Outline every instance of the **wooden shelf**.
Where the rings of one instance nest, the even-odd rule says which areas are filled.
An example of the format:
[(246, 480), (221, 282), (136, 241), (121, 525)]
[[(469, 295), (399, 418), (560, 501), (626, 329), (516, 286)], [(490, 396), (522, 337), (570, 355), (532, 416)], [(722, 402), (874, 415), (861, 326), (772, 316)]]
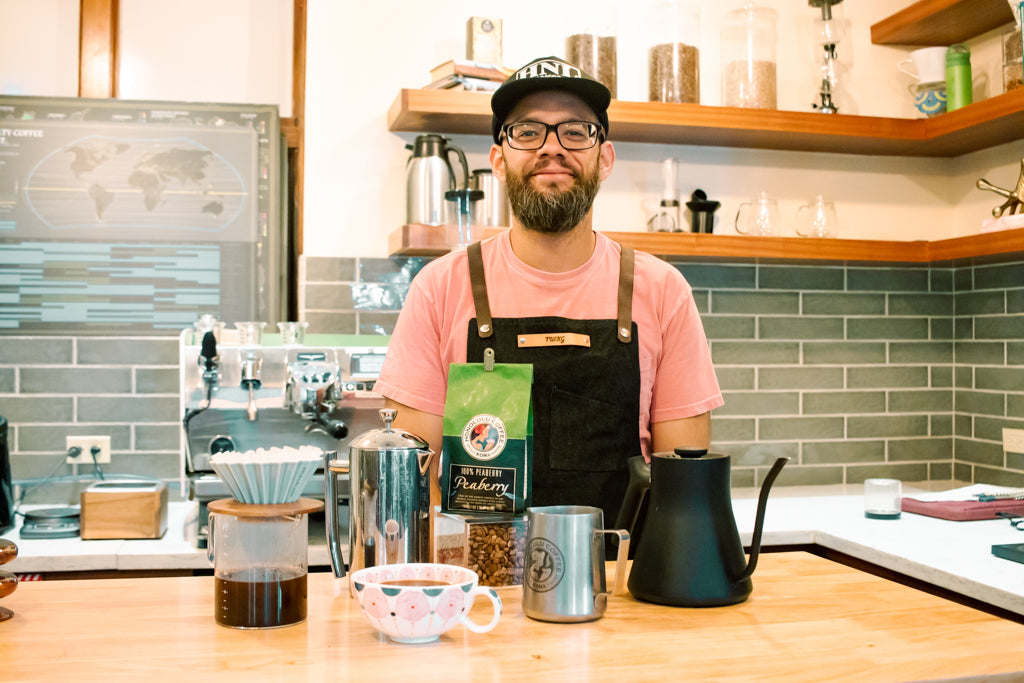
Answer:
[[(814, 239), (791, 237), (760, 237), (683, 233), (607, 232), (603, 233), (620, 244), (660, 256), (683, 256), (696, 261), (733, 261), (738, 262), (767, 261), (801, 263), (806, 262), (824, 262), (923, 265), (995, 262), (1024, 258), (1024, 228), (935, 241), (890, 241), (843, 239)], [(448, 252), (444, 226), (404, 225), (389, 236), (389, 251), (392, 256), (439, 256)], [(487, 228), (484, 237), (497, 233), (505, 228)]]
[(921, 0), (871, 26), (871, 39), (873, 44), (926, 46), (941, 45), (946, 46), (964, 41), (1013, 21), (1013, 15), (1006, 0)]
[[(825, 114), (649, 102), (613, 101), (608, 111), (613, 141), (710, 146), (895, 156), (952, 157), (1024, 138), (1024, 89), (1018, 89), (930, 119), (906, 119)], [(490, 135), (490, 94), (464, 91), (401, 89), (388, 114), (389, 131)]]

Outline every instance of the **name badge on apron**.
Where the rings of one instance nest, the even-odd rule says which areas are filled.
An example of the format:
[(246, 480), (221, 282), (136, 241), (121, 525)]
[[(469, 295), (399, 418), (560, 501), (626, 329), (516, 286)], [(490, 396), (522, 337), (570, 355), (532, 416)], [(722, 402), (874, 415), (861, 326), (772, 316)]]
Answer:
[(519, 348), (536, 347), (561, 346), (571, 346), (590, 347), (590, 336), (586, 334), (570, 333), (522, 334), (517, 335), (517, 343)]

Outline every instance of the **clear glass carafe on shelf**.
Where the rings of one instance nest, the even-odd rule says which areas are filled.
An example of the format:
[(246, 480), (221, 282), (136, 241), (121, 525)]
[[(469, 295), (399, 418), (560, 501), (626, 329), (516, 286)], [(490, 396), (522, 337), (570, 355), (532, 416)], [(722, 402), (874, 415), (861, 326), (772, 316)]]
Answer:
[(722, 53), (723, 106), (769, 109), (777, 108), (776, 90), (777, 86), (776, 58), (777, 48), (777, 14), (774, 9), (749, 4), (726, 14), (723, 22), (721, 47)]
[(651, 43), (648, 56), (649, 101), (684, 103), (700, 103), (699, 69), (700, 19), (700, 8), (691, 2), (658, 2), (652, 8)]

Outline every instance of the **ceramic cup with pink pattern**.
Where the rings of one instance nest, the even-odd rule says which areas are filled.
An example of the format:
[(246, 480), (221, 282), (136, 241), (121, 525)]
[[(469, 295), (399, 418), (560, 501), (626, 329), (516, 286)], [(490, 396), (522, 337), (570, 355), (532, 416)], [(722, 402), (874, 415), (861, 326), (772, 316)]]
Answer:
[[(353, 573), (350, 580), (364, 616), (374, 628), (388, 636), (391, 640), (402, 643), (423, 643), (436, 640), (443, 633), (460, 623), (473, 632), (481, 633), (489, 631), (495, 627), (501, 615), (502, 603), (496, 592), (492, 588), (478, 586), (478, 575), (472, 570), (454, 565), (427, 563), (409, 563), (362, 568)], [(489, 599), (493, 606), (493, 616), (489, 623), (481, 626), (470, 619), (468, 613), (477, 595), (481, 595)]]

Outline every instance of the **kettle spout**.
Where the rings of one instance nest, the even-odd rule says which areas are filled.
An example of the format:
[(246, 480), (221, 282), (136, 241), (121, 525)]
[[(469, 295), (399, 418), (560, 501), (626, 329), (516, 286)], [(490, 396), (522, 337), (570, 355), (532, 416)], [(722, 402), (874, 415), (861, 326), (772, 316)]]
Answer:
[(749, 559), (745, 571), (736, 580), (741, 581), (750, 577), (755, 570), (760, 550), (764, 519), (769, 491), (775, 480), (789, 459), (788, 457), (778, 457), (766, 477), (760, 490), (752, 539)]

